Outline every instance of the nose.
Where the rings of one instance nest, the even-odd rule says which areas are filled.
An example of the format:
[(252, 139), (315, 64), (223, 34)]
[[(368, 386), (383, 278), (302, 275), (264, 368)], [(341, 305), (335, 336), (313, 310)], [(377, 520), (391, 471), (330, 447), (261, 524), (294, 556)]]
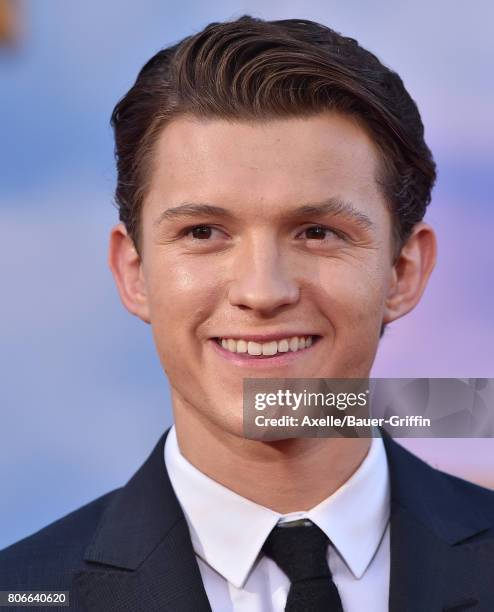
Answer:
[(289, 269), (289, 262), (283, 256), (275, 240), (260, 237), (256, 240), (252, 240), (237, 252), (233, 272), (233, 280), (229, 289), (229, 300), (232, 305), (257, 312), (264, 315), (270, 315), (282, 307), (294, 304), (299, 300), (300, 292), (299, 287)]

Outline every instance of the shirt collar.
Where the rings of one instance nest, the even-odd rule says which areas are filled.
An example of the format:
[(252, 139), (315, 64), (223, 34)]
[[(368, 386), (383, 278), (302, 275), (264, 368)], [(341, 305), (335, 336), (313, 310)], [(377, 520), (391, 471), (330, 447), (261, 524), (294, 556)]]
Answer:
[(347, 565), (356, 578), (360, 578), (366, 570), (378, 548), (389, 520), (390, 510), (390, 484), (386, 454), (383, 441), (377, 429), (377, 437), (372, 438), (370, 449), (363, 461), (353, 475), (331, 495), (306, 513), (307, 517), (324, 531)]
[(210, 478), (196, 468), (181, 455), (174, 426), (166, 438), (164, 454), (165, 462), (172, 486), (183, 510), (191, 535), (192, 545), (197, 555), (237, 588), (242, 588), (256, 560), (267, 537), (278, 521), (294, 520), (300, 518), (309, 518), (325, 532), (354, 575), (358, 578), (362, 576), (377, 549), (389, 519), (389, 480), (385, 449), (381, 437), (373, 438), (370, 450), (356, 472), (334, 493), (309, 511), (282, 515), (239, 495)]

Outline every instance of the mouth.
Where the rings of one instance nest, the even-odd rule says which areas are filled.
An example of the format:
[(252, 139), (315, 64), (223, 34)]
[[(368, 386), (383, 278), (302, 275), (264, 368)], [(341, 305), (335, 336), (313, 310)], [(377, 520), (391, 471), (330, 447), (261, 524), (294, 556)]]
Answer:
[(322, 338), (320, 335), (308, 334), (304, 335), (287, 336), (276, 338), (264, 339), (260, 336), (255, 339), (247, 338), (215, 337), (211, 339), (213, 346), (224, 358), (241, 365), (265, 365), (282, 365), (311, 352)]

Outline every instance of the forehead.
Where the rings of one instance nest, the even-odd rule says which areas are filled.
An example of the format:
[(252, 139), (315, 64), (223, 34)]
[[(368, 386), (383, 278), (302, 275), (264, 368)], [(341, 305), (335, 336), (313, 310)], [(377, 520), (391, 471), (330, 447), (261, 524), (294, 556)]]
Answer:
[(292, 205), (334, 197), (348, 200), (367, 209), (373, 206), (382, 208), (383, 200), (376, 178), (378, 174), (380, 157), (377, 148), (365, 130), (354, 120), (340, 114), (327, 112), (316, 116), (252, 121), (229, 121), (222, 119), (201, 119), (193, 117), (180, 117), (170, 122), (164, 129), (156, 142), (149, 194), (149, 206), (171, 207), (179, 201), (204, 201), (249, 210), (255, 214)]

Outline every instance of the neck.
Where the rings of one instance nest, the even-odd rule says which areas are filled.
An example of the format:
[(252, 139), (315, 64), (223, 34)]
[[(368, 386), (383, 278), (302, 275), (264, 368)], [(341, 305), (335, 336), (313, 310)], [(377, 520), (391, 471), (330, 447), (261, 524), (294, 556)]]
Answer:
[(175, 425), (180, 452), (189, 462), (206, 475), (238, 494), (282, 514), (309, 510), (328, 497), (346, 482), (357, 469), (367, 454), (371, 440), (367, 438), (297, 438), (271, 442), (264, 442), (246, 439), (219, 427), (193, 410), (179, 409), (175, 405)]

